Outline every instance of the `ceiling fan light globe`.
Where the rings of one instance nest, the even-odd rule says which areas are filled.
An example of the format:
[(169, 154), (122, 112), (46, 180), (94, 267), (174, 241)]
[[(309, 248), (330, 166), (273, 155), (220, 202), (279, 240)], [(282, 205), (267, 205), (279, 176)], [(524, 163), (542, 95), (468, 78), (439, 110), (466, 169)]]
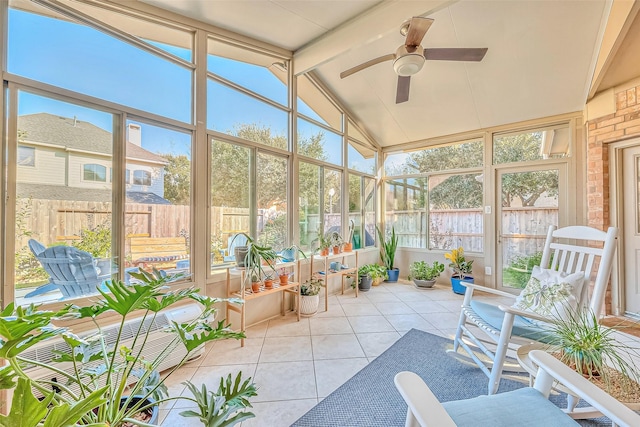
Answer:
[(425, 59), (422, 55), (418, 54), (408, 54), (403, 56), (396, 58), (393, 64), (394, 71), (400, 76), (409, 76), (413, 75), (417, 73), (421, 70), (424, 65)]

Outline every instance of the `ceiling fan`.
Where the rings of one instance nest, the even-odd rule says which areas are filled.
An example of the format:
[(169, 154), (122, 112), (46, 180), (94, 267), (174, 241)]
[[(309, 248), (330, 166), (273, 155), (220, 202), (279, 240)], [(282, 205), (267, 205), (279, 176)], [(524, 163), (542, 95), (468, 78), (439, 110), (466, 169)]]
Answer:
[(386, 61), (393, 60), (393, 67), (398, 77), (396, 99), (396, 104), (408, 101), (411, 75), (415, 74), (421, 70), (426, 60), (467, 61), (481, 62), (489, 48), (422, 48), (421, 42), (434, 20), (418, 16), (412, 18), (401, 26), (400, 33), (406, 37), (405, 44), (400, 46), (395, 53), (385, 55), (368, 61), (342, 72), (339, 78), (344, 78), (371, 66)]

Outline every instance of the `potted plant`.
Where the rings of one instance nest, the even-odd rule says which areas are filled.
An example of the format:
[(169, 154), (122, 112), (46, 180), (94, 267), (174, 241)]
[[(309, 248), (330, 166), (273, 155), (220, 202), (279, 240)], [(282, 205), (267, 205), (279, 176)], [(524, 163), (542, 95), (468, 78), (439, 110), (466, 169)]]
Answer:
[(392, 282), (397, 282), (399, 275), (399, 269), (394, 268), (394, 263), (398, 240), (394, 227), (392, 227), (389, 240), (386, 240), (380, 228), (376, 226), (378, 236), (380, 243), (380, 254), (381, 260), (387, 271), (388, 279), (385, 281)]
[(364, 291), (368, 291), (372, 285), (378, 285), (383, 279), (387, 277), (387, 272), (384, 267), (377, 264), (366, 264), (358, 268), (358, 278), (359, 276), (358, 285), (360, 290)]
[(303, 250), (298, 247), (298, 246), (294, 244), (286, 248), (281, 251), (281, 258), (283, 262), (292, 262), (297, 260), (299, 254), (305, 259), (307, 259), (307, 257)]
[(253, 293), (257, 293), (260, 292), (260, 288), (261, 284), (259, 276), (255, 275), (257, 274), (252, 274), (251, 279), (251, 288)]
[(354, 220), (350, 220), (349, 231), (348, 238), (346, 242), (344, 244), (344, 251), (347, 252), (351, 252), (353, 249), (353, 243), (352, 245), (355, 228), (355, 224)]
[(329, 243), (329, 247), (333, 248), (333, 253), (336, 254), (340, 253), (341, 250), (343, 245), (344, 245), (344, 241), (341, 235), (337, 231), (333, 231), (328, 234), (327, 239)]
[(314, 277), (312, 277), (300, 285), (300, 316), (311, 316), (317, 313), (319, 304), (319, 295), (320, 289), (324, 286), (323, 281)]
[(272, 273), (267, 273), (264, 278), (264, 285), (265, 289), (272, 289), (273, 287), (273, 277), (274, 277)]
[[(0, 314), (0, 357), (7, 362), (0, 370), (0, 388), (15, 388), (8, 416), (0, 416), (0, 424), (5, 425), (68, 425), (106, 425), (117, 427), (128, 425), (150, 425), (156, 423), (153, 417), (162, 402), (182, 398), (195, 401), (187, 396), (167, 398), (164, 382), (206, 342), (228, 338), (241, 339), (245, 334), (232, 331), (221, 322), (210, 324), (216, 313), (215, 304), (224, 301), (242, 302), (201, 296), (194, 288), (172, 289), (167, 286), (171, 281), (186, 277), (182, 274), (169, 276), (154, 270), (153, 274), (142, 271), (130, 275), (136, 280), (131, 286), (117, 280), (106, 282), (106, 290), (98, 289), (102, 298), (86, 306), (70, 305), (55, 311), (43, 310), (37, 305), (22, 307), (9, 304)], [(142, 315), (141, 325), (152, 323), (161, 310), (186, 301), (197, 302), (201, 307), (202, 313), (191, 322), (171, 325), (172, 339), (155, 357), (143, 358), (143, 351), (152, 328), (140, 329), (131, 349), (124, 345), (122, 335), (105, 334), (101, 327), (102, 317), (117, 318), (121, 331), (129, 317)], [(256, 395), (255, 385), (248, 380), (243, 382), (240, 373), (234, 382), (237, 386), (231, 394), (227, 387), (222, 387), (215, 393), (216, 405), (208, 408), (205, 415), (227, 421), (230, 426), (254, 415), (242, 410), (250, 405), (247, 399)], [(37, 344), (60, 336), (68, 346), (68, 350), (60, 349), (49, 363), (29, 358), (27, 351)], [(93, 323), (99, 332), (95, 336), (81, 338), (59, 324), (69, 319), (78, 319)], [(178, 364), (161, 377), (156, 370), (168, 356), (181, 347), (186, 354)], [(48, 369), (58, 381), (30, 379), (25, 370), (26, 366), (37, 366), (42, 369)]]
[(603, 326), (599, 321), (598, 316), (585, 306), (567, 310), (562, 317), (558, 316), (547, 328), (549, 347), (547, 351), (558, 354), (561, 361), (568, 365), (586, 378), (600, 384), (603, 389), (620, 400), (625, 401), (624, 395), (640, 395), (640, 373), (632, 361), (640, 359), (640, 348), (628, 345), (616, 338), (614, 329)]
[[(252, 287), (253, 289), (253, 283), (259, 282), (261, 277), (266, 274), (263, 267), (268, 267), (275, 273), (275, 265), (280, 257), (271, 246), (260, 246), (249, 236), (244, 233), (240, 233), (235, 236), (243, 235), (247, 241), (246, 252), (243, 261), (244, 268), (246, 273), (245, 277), (245, 281), (252, 283)], [(258, 279), (254, 282), (254, 278)], [(245, 283), (242, 284), (244, 287)]]
[(443, 264), (435, 260), (431, 266), (426, 261), (415, 261), (410, 266), (410, 273), (408, 278), (413, 281), (416, 286), (422, 288), (431, 288), (434, 286), (436, 279), (444, 270), (444, 264)]
[(452, 289), (455, 294), (464, 294), (466, 289), (460, 282), (463, 281), (473, 283), (472, 270), (473, 260), (467, 261), (464, 256), (464, 251), (462, 247), (457, 248), (459, 249), (454, 249), (449, 253), (445, 254), (446, 259), (450, 260), (449, 268), (450, 266), (453, 272), (451, 279)]
[(289, 278), (289, 274), (285, 268), (281, 268), (278, 274), (279, 280), (280, 285), (287, 285), (288, 283)]

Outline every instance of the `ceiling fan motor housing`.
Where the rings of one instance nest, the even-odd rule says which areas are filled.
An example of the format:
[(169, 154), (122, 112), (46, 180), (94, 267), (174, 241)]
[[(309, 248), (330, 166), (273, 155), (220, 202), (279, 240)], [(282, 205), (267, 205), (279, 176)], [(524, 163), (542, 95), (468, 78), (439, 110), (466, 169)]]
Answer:
[(393, 63), (394, 71), (400, 76), (410, 76), (415, 74), (421, 70), (425, 62), (425, 58), (423, 55), (424, 50), (421, 45), (415, 46), (411, 46), (401, 45), (396, 52), (396, 58)]

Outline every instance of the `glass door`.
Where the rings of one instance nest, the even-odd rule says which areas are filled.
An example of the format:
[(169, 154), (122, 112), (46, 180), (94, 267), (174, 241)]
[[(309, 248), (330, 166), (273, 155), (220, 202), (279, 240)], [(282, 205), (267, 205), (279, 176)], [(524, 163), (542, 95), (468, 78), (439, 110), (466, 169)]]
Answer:
[(497, 277), (499, 286), (505, 290), (524, 288), (529, 280), (533, 266), (539, 264), (549, 225), (558, 225), (560, 216), (561, 198), (563, 198), (564, 166), (558, 166), (554, 168), (538, 168), (498, 170), (496, 184), (499, 210), (497, 218)]

